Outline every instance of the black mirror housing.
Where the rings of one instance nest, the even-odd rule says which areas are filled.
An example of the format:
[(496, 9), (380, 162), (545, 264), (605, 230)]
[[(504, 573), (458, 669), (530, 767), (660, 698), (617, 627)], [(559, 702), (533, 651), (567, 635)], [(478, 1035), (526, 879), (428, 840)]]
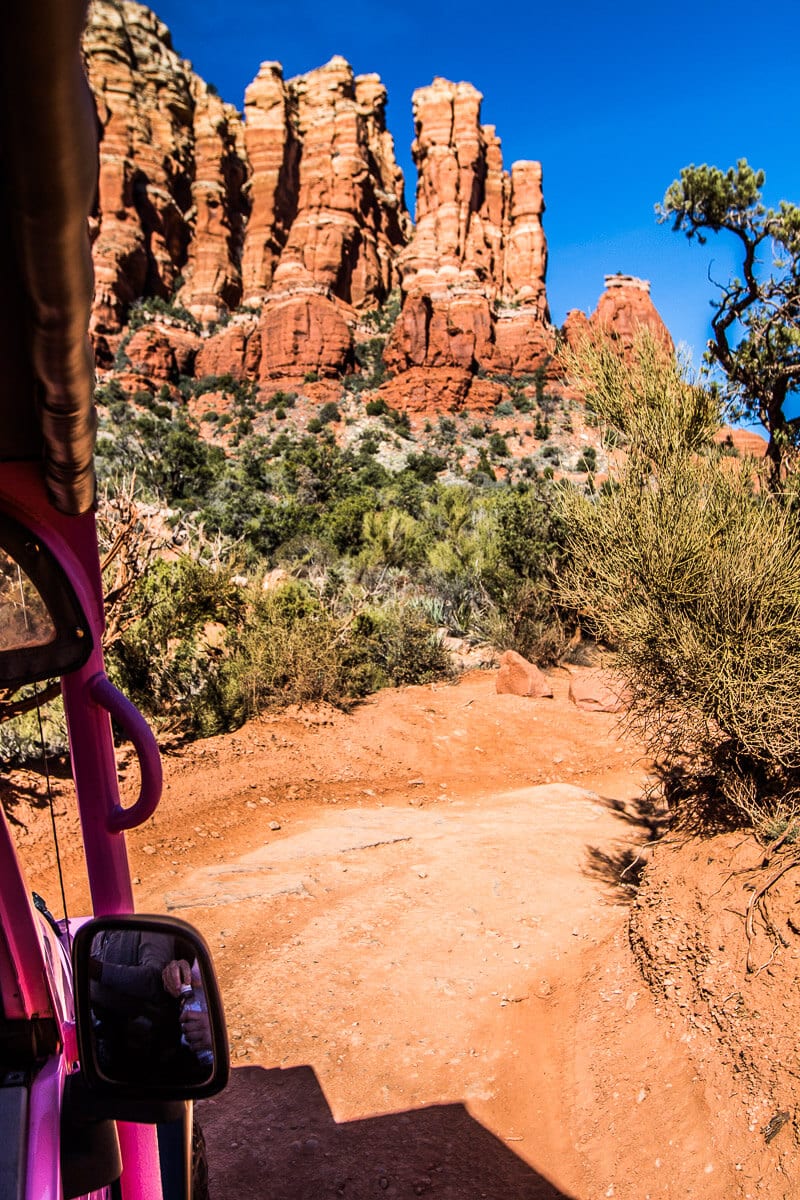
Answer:
[(138, 1103), (200, 1099), (220, 1092), (228, 1081), (230, 1062), (222, 1002), (208, 946), (198, 931), (182, 920), (156, 915), (127, 914), (92, 919), (80, 928), (73, 941), (76, 1021), (82, 1074), (89, 1089), (98, 1097)]

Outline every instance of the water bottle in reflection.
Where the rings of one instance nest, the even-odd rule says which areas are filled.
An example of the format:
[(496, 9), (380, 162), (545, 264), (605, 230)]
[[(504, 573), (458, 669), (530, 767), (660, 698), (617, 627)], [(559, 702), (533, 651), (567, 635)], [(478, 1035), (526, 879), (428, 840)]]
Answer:
[[(180, 1005), (181, 1017), (186, 1013), (192, 1012), (207, 1013), (205, 997), (199, 978), (195, 979), (195, 973), (193, 969), (192, 974), (193, 986), (183, 985), (180, 991)], [(181, 1039), (182, 1043), (194, 1053), (199, 1062), (208, 1067), (210, 1071), (213, 1066), (213, 1054), (210, 1047), (194, 1048), (190, 1046), (184, 1034)]]

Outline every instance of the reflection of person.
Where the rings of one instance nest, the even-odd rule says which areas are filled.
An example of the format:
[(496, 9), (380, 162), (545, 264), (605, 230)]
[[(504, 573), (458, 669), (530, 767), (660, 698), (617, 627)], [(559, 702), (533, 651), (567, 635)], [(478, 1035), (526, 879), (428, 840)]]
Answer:
[(162, 975), (165, 965), (175, 957), (175, 940), (171, 935), (135, 929), (104, 930), (93, 939), (89, 963), (90, 995), (96, 1026), (99, 1067), (108, 1077), (120, 1080), (150, 1079), (169, 1072), (180, 1046), (179, 1005), (163, 988)]
[(207, 1073), (213, 1062), (211, 1028), (199, 965), (196, 959), (191, 965), (186, 959), (175, 959), (166, 965), (162, 973), (163, 987), (168, 994), (178, 999), (181, 1004), (180, 1021), (184, 1043), (195, 1056), (198, 1066), (198, 1071)]

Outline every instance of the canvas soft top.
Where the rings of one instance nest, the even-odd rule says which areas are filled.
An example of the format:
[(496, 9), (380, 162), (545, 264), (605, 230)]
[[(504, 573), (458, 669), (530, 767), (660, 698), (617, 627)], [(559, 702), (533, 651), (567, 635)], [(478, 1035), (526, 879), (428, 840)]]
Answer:
[(96, 422), (93, 400), (93, 359), (87, 336), (93, 284), (87, 219), (94, 205), (97, 173), (97, 127), (93, 100), (82, 68), (80, 40), (86, 16), (86, 0), (7, 0), (0, 16), (0, 473), (3, 460), (41, 460), (50, 501), (63, 513), (78, 514), (91, 509), (96, 494), (93, 458)]

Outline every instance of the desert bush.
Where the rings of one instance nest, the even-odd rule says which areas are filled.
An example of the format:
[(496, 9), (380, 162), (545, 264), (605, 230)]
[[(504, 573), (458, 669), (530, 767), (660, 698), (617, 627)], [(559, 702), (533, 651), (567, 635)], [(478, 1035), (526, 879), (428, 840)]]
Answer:
[(247, 618), (240, 626), (234, 651), (224, 665), (222, 688), (227, 710), (241, 720), (255, 715), (270, 703), (299, 703), (316, 700), (341, 701), (343, 690), (342, 656), (335, 621), (308, 585), (291, 581), (278, 588), (266, 591), (250, 590), (247, 599)]
[(420, 525), (414, 517), (397, 507), (383, 510), (366, 512), (363, 519), (361, 536), (362, 548), (359, 558), (361, 566), (403, 567), (419, 560), (422, 553), (420, 543)]
[(495, 431), (490, 435), (489, 444), (490, 452), (496, 457), (508, 457), (510, 453), (508, 447), (506, 440), (499, 432)]
[(407, 602), (395, 602), (369, 608), (358, 614), (347, 642), (345, 653), (346, 680), (349, 693), (355, 697), (365, 695), (384, 687), (426, 683), (442, 678), (451, 673), (450, 663), (435, 626), (419, 605)]
[(383, 687), (425, 682), (444, 676), (449, 668), (447, 656), (429, 619), (412, 605), (391, 602), (354, 607), (340, 596), (326, 597), (306, 582), (292, 581), (267, 592), (251, 590), (248, 597), (248, 614), (238, 633), (235, 651), (225, 665), (223, 689), (227, 710), (244, 719), (270, 705), (324, 700), (339, 706)]
[(120, 635), (108, 652), (109, 677), (147, 714), (188, 734), (209, 734), (229, 727), (233, 714), (220, 687), (219, 671), (224, 658), (227, 628), (236, 627), (243, 611), (242, 599), (227, 570), (214, 569), (187, 555), (174, 560), (157, 559), (141, 578), (128, 603), (143, 614)]
[(676, 361), (648, 337), (641, 336), (628, 365), (606, 346), (585, 346), (575, 367), (600, 418), (614, 423), (627, 443), (627, 462), (613, 486), (592, 499), (565, 489), (562, 505), (571, 557), (563, 595), (586, 614), (597, 634), (616, 649), (618, 668), (631, 694), (630, 718), (671, 782), (680, 781), (687, 816), (696, 817), (709, 798), (717, 815), (730, 808), (759, 829), (797, 806), (800, 795), (800, 540), (797, 514), (780, 497), (771, 497), (756, 472), (735, 464), (724, 465), (712, 439), (720, 420), (717, 398), (688, 382)]
[(0, 721), (0, 763), (9, 764), (42, 763), (44, 757), (50, 759), (67, 754), (69, 749), (65, 716), (60, 694), (53, 699), (40, 703), (41, 725), (33, 696), (37, 693), (43, 695), (50, 690), (47, 681), (21, 688), (13, 699), (25, 709), (17, 715)]
[(319, 420), (322, 425), (339, 422), (341, 419), (341, 413), (338, 404), (334, 401), (328, 401), (320, 409), (318, 415)]
[(536, 482), (521, 484), (493, 495), (489, 502), (491, 550), (483, 571), (483, 581), (490, 603), (484, 611), (482, 627), (483, 636), (499, 650), (512, 649), (541, 665), (550, 665), (560, 660), (566, 650), (569, 636), (577, 626), (575, 612), (561, 605), (557, 584), (566, 560), (565, 533), (556, 502), (557, 490), (551, 485)]

